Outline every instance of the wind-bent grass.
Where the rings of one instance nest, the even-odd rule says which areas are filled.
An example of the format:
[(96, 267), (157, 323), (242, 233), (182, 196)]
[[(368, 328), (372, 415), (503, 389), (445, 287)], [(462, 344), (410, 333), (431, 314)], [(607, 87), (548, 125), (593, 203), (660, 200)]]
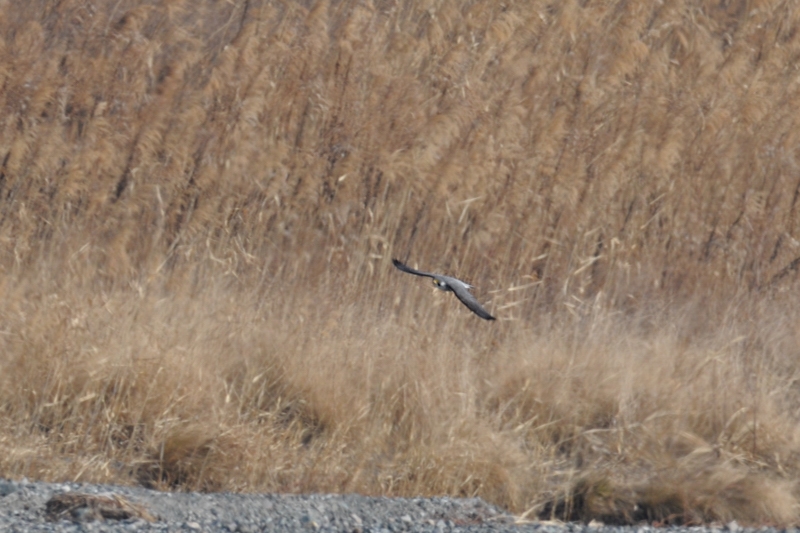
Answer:
[[(0, 11), (0, 424), (0, 475), (129, 483), (172, 489), (267, 491), (346, 491), (398, 495), (479, 495), (524, 516), (603, 521), (798, 523), (798, 338), (795, 299), (800, 251), (797, 205), (798, 88), (793, 63), (800, 50), (797, 9), (790, 1), (751, 4), (678, 1), (662, 5), (531, 1), (518, 5), (449, 1), (390, 4), (363, 2), (59, 2), (8, 6)], [(472, 282), (497, 323), (479, 321), (453, 299), (393, 270), (392, 256)]]

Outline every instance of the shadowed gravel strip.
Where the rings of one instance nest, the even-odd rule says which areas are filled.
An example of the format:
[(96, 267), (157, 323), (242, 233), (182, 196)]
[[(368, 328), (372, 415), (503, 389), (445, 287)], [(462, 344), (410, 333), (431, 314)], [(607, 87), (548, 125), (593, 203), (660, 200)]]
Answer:
[[(574, 524), (557, 525), (537, 523), (515, 524), (513, 517), (480, 499), (432, 498), (390, 498), (353, 495), (296, 495), (215, 493), (211, 494), (158, 492), (142, 488), (72, 483), (37, 483), (0, 480), (0, 532), (125, 532), (148, 531), (177, 532), (258, 532), (262, 531), (289, 532), (327, 531), (365, 533), (371, 532), (392, 533), (403, 531), (439, 532), (478, 531), (533, 531), (551, 533), (589, 531), (593, 533), (630, 532), (644, 533), (661, 529), (647, 526), (625, 527), (592, 527)], [(45, 509), (51, 498), (69, 494), (120, 498), (145, 509), (158, 519), (154, 522), (139, 519), (111, 520), (91, 520), (90, 514), (75, 513), (73, 520), (48, 521)], [(757, 530), (738, 527), (734, 524), (723, 528), (662, 528), (673, 531), (749, 533)], [(760, 528), (759, 532), (769, 532), (769, 528)]]

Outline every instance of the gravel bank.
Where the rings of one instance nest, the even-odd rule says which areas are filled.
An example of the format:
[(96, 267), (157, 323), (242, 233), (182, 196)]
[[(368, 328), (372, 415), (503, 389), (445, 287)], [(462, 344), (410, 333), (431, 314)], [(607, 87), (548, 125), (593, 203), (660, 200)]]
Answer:
[[(70, 483), (36, 483), (0, 480), (0, 532), (136, 532), (140, 531), (177, 532), (256, 532), (265, 531), (288, 532), (330, 531), (354, 533), (416, 531), (436, 533), (478, 531), (560, 533), (585, 531), (595, 533), (647, 532), (659, 530), (651, 527), (592, 527), (570, 524), (561, 525), (534, 523), (516, 525), (513, 517), (479, 499), (431, 498), (379, 498), (354, 495), (312, 495), (163, 493), (140, 488)], [(699, 533), (709, 532), (750, 533), (757, 531), (732, 525), (721, 528), (682, 528), (686, 532)], [(138, 512), (145, 518), (127, 517)], [(675, 532), (680, 528), (664, 528)], [(49, 521), (46, 509), (51, 511)]]

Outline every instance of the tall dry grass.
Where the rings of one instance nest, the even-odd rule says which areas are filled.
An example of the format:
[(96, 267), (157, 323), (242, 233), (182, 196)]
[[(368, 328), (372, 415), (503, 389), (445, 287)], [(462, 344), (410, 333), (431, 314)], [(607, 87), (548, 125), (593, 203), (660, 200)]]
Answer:
[[(789, 1), (554, 2), (428, 1), (414, 2), (39, 2), (0, 5), (0, 428), (0, 475), (129, 483), (172, 489), (267, 491), (346, 491), (398, 495), (478, 495), (525, 516), (604, 521), (798, 523), (798, 315), (794, 305), (800, 261), (798, 216), (798, 9)], [(482, 323), (456, 302), (391, 269), (391, 256), (469, 279), (499, 322)]]

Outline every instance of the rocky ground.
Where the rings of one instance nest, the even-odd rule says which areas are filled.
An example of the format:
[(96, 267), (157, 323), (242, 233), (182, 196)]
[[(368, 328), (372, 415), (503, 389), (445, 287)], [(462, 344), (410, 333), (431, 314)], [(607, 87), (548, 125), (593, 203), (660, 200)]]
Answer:
[[(330, 531), (362, 533), (374, 532), (389, 533), (404, 531), (450, 532), (465, 531), (493, 531), (553, 533), (587, 531), (594, 533), (645, 532), (658, 529), (650, 526), (620, 527), (532, 522), (525, 523), (480, 499), (367, 497), (358, 495), (315, 495), (166, 493), (139, 488), (71, 483), (38, 483), (0, 480), (0, 532), (128, 532), (148, 531), (171, 532), (256, 532), (265, 531), (288, 532)], [(757, 531), (739, 527), (733, 523), (719, 528), (682, 528), (695, 533), (713, 532), (744, 533)]]

